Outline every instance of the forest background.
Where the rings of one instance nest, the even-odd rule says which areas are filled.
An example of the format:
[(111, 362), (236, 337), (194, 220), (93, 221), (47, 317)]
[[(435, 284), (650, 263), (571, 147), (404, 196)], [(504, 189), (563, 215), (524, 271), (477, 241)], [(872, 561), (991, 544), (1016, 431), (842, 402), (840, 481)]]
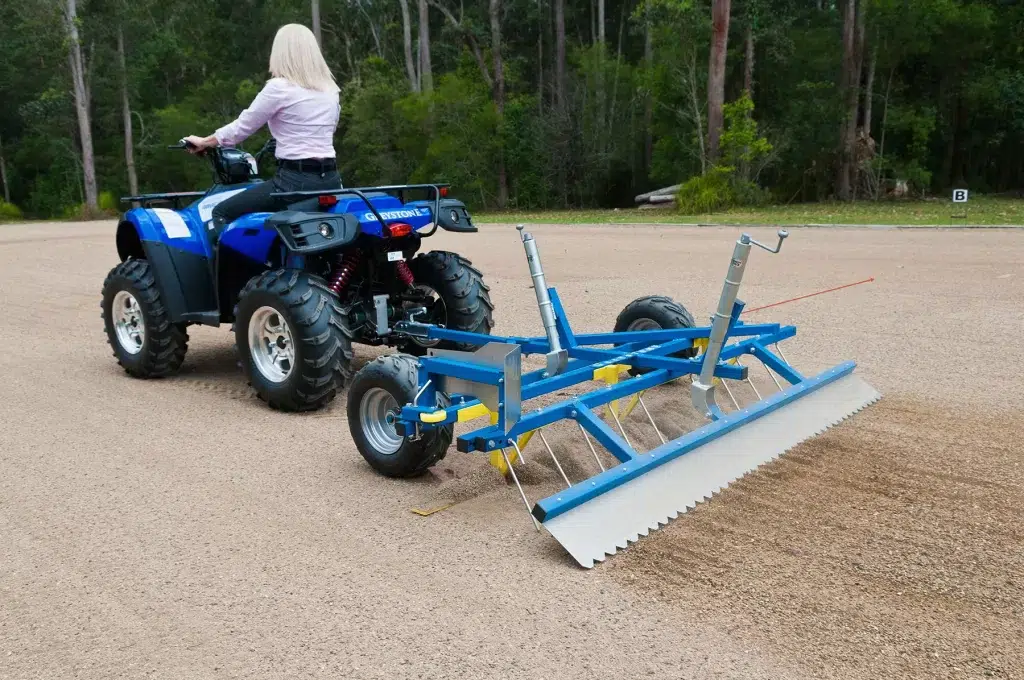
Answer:
[[(1014, 192), (1024, 186), (1024, 1), (1015, 0), (382, 0), (4, 0), (0, 5), (0, 217), (77, 217), (110, 213), (129, 192), (201, 190), (212, 181), (206, 164), (166, 146), (189, 134), (205, 135), (237, 116), (263, 85), (273, 35), (283, 23), (300, 22), (313, 28), (342, 90), (342, 117), (335, 139), (345, 185), (428, 181), (451, 182), (457, 195), (475, 209), (521, 210), (630, 207), (636, 195), (668, 185), (682, 185), (674, 192), (680, 211), (699, 212), (744, 205), (921, 197), (961, 187), (988, 194)], [(268, 137), (265, 129), (242, 145), (255, 152)]]

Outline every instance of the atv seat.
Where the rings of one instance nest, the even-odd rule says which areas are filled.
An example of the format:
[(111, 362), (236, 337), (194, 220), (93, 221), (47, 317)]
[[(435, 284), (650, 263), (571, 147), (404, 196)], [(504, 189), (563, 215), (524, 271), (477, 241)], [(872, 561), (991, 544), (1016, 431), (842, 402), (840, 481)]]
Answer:
[(295, 210), (287, 210), (276, 213), (267, 219), (266, 228), (276, 229), (288, 249), (296, 254), (308, 254), (338, 248), (352, 243), (361, 233), (360, 223), (354, 214), (346, 213), (307, 212)]

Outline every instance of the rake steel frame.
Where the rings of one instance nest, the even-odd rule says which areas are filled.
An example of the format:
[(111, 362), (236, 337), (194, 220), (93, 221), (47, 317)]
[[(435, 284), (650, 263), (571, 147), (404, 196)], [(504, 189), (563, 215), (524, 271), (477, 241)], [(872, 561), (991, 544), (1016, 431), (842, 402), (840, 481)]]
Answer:
[[(747, 473), (874, 402), (882, 395), (853, 373), (856, 363), (847, 361), (807, 378), (787, 361), (777, 343), (796, 335), (796, 327), (772, 323), (748, 324), (739, 319), (745, 304), (736, 298), (752, 246), (777, 254), (788, 232), (778, 231), (778, 244), (772, 248), (743, 234), (735, 243), (719, 302), (709, 326), (575, 335), (555, 288), (547, 286), (534, 239), (519, 226), (545, 332), (545, 337), (504, 337), (456, 331), (408, 320), (395, 324), (394, 334), (477, 347), (476, 351), (432, 350), (418, 361), (418, 390), (413, 401), (388, 417), (398, 434), (417, 440), (427, 430), (490, 415), (490, 425), (456, 437), (460, 452), (491, 452), (491, 463), (511, 475), (538, 531), (542, 526), (586, 568), (713, 495)], [(691, 404), (709, 422), (695, 430), (667, 442), (640, 396), (645, 391), (690, 375)], [(533, 433), (538, 434), (567, 488), (531, 504), (513, 468), (512, 448), (521, 462), (522, 450)], [(561, 420), (575, 420), (602, 472), (573, 484), (561, 466), (542, 429)], [(618, 415), (617, 401), (632, 396), (623, 418), (638, 402), (663, 444), (643, 454), (634, 448)], [(779, 391), (763, 399), (738, 358), (750, 354), (764, 365)], [(606, 386), (528, 412), (524, 403), (590, 381), (604, 381)], [(726, 380), (745, 380), (759, 400), (744, 408), (735, 398)], [(546, 355), (546, 368), (523, 374), (521, 368), (522, 355)], [(714, 396), (719, 381), (736, 410), (722, 410)], [(592, 441), (596, 441), (620, 462), (607, 470)], [(447, 392), (450, 406), (437, 409), (437, 391)], [(615, 428), (595, 411), (606, 404)], [(645, 371), (620, 381), (621, 373), (630, 368)], [(760, 427), (743, 429), (756, 420)]]
[[(542, 523), (769, 412), (854, 371), (855, 362), (846, 362), (808, 379), (769, 347), (796, 335), (796, 328), (773, 323), (747, 324), (738, 319), (745, 303), (735, 300), (718, 361), (712, 375), (721, 379), (747, 380), (748, 367), (727, 362), (745, 354), (754, 356), (791, 386), (750, 407), (730, 413), (715, 412), (709, 425), (670, 441), (646, 453), (638, 453), (621, 433), (605, 422), (593, 409), (687, 376), (700, 375), (704, 357), (683, 358), (667, 356), (694, 348), (695, 341), (710, 339), (712, 326), (677, 329), (575, 335), (571, 328), (556, 290), (548, 287), (561, 346), (568, 352), (569, 361), (563, 373), (550, 376), (546, 368), (522, 374), (519, 394), (506, 394), (504, 369), (442, 355), (422, 357), (419, 361), (419, 391), (416, 403), (404, 406), (395, 427), (400, 435), (419, 436), (424, 430), (463, 421), (481, 414), (481, 400), (469, 394), (449, 394), (451, 406), (443, 410), (417, 404), (436, 404), (436, 388), (449, 378), (497, 387), (498, 398), (496, 423), (456, 437), (460, 452), (488, 452), (517, 447), (517, 438), (561, 420), (574, 420), (621, 464), (536, 503), (530, 512)], [(415, 322), (400, 322), (394, 332), (432, 340), (446, 340), (480, 347), (493, 343), (516, 347), (523, 355), (548, 354), (551, 346), (545, 337), (504, 337), (463, 332)], [(649, 370), (642, 374), (533, 411), (522, 410), (523, 415), (506, 428), (506, 406), (517, 405), (597, 378), (603, 368), (626, 366)], [(595, 347), (599, 345), (615, 345), (608, 350)]]

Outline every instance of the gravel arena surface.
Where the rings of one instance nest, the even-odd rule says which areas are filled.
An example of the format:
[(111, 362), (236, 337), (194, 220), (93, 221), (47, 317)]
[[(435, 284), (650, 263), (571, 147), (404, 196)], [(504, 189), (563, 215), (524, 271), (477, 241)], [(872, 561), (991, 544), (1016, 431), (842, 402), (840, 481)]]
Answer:
[[(413, 481), (390, 481), (373, 473), (351, 444), (342, 394), (325, 412), (297, 416), (273, 412), (252, 396), (238, 370), (229, 329), (194, 328), (181, 375), (158, 381), (131, 380), (115, 363), (103, 332), (99, 306), (101, 281), (116, 262), (113, 222), (0, 226), (1, 371), (4, 387), (0, 425), (0, 678), (667, 678), (1024, 678), (1024, 381), (1019, 370), (1024, 332), (1024, 231), (794, 229), (779, 256), (754, 250), (740, 296), (750, 308), (873, 276), (872, 283), (750, 314), (749, 319), (797, 324), (798, 336), (783, 345), (789, 359), (806, 374), (854, 358), (860, 374), (883, 393), (882, 401), (753, 474), (592, 570), (581, 570), (548, 535), (535, 532), (516, 492), (483, 458), (452, 451), (430, 474)], [(557, 286), (577, 332), (609, 331), (620, 308), (639, 295), (667, 294), (688, 306), (700, 322), (712, 312), (738, 228), (532, 225), (550, 284)], [(496, 333), (537, 335), (542, 332), (521, 243), (512, 225), (485, 225), (478, 235), (437, 234), (424, 248), (458, 250), (483, 270), (496, 304)], [(666, 435), (676, 436), (697, 423), (684, 386), (652, 391), (648, 405)], [(557, 489), (557, 476), (532, 443), (520, 472), (532, 501)], [(592, 475), (582, 438), (565, 426), (548, 434), (571, 475)], [(654, 444), (640, 416), (626, 426), (642, 447)], [(455, 502), (452, 507), (423, 518), (410, 511)], [(356, 346), (359, 366), (378, 351)], [(769, 243), (773, 231), (757, 228), (753, 236)], [(763, 392), (768, 376), (750, 367)]]

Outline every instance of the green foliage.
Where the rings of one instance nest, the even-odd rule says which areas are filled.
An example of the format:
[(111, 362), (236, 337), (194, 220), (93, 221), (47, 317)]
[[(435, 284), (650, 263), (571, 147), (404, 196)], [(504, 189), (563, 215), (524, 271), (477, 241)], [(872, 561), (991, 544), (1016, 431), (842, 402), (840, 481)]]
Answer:
[[(727, 109), (720, 167), (705, 171), (710, 0), (606, 0), (606, 42), (598, 43), (592, 5), (566, 2), (566, 88), (556, 96), (551, 6), (531, 0), (505, 0), (500, 22), (507, 95), (501, 112), (488, 83), (494, 68), (487, 2), (449, 3), (459, 27), (430, 4), (434, 91), (414, 93), (405, 71), (399, 3), (324, 4), (323, 52), (343, 89), (336, 148), (346, 186), (423, 180), (446, 181), (476, 209), (493, 207), (498, 200), (498, 171), (504, 162), (511, 209), (630, 206), (634, 195), (688, 178), (684, 201), (700, 213), (764, 201), (768, 191), (787, 201), (817, 201), (833, 195), (843, 102), (837, 89), (842, 53), (840, 3), (756, 0), (733, 4), (726, 82)], [(968, 0), (867, 0), (863, 82), (874, 57), (873, 106), (868, 128), (877, 154), (862, 164), (871, 182), (883, 187), (905, 180), (917, 196), (962, 184), (977, 191), (1019, 189), (1024, 177), (1024, 2)], [(273, 34), (284, 23), (310, 20), (306, 0), (277, 0), (265, 3), (216, 2), (201, 6), (181, 0), (80, 1), (79, 23), (89, 65), (93, 143), (99, 189), (114, 197), (127, 194), (117, 33), (124, 32), (136, 169), (143, 191), (182, 191), (207, 188), (212, 178), (206, 162), (165, 146), (188, 134), (209, 134), (246, 108), (269, 76), (267, 63)], [(6, 165), (11, 198), (29, 216), (79, 215), (83, 198), (81, 149), (59, 2), (0, 2), (0, 149)], [(753, 103), (743, 98), (744, 33), (751, 27), (755, 44)], [(242, 146), (255, 152), (268, 137), (265, 128)], [(274, 163), (263, 162), (262, 175), (269, 178)]]
[(742, 206), (761, 205), (769, 199), (770, 195), (749, 178), (759, 175), (773, 149), (771, 143), (759, 133), (757, 123), (753, 117), (754, 104), (745, 92), (741, 97), (723, 106), (724, 126), (720, 139), (721, 162), (708, 170), (705, 174), (693, 177), (683, 184), (677, 194), (677, 203), (680, 211), (686, 214), (705, 214)]
[(0, 197), (0, 220), (17, 220), (22, 219), (23, 215), (21, 210), (15, 204), (6, 202)]
[(722, 158), (722, 164), (737, 167), (744, 164), (749, 165), (759, 163), (772, 152), (773, 147), (765, 137), (760, 136), (757, 123), (753, 117), (754, 103), (745, 92), (740, 98), (723, 106), (724, 128), (720, 136), (719, 145)]
[(704, 214), (716, 212), (736, 205), (736, 194), (734, 190), (735, 169), (728, 166), (717, 166), (710, 169), (706, 174), (695, 176), (683, 184), (677, 194), (677, 204), (680, 212), (684, 214)]

